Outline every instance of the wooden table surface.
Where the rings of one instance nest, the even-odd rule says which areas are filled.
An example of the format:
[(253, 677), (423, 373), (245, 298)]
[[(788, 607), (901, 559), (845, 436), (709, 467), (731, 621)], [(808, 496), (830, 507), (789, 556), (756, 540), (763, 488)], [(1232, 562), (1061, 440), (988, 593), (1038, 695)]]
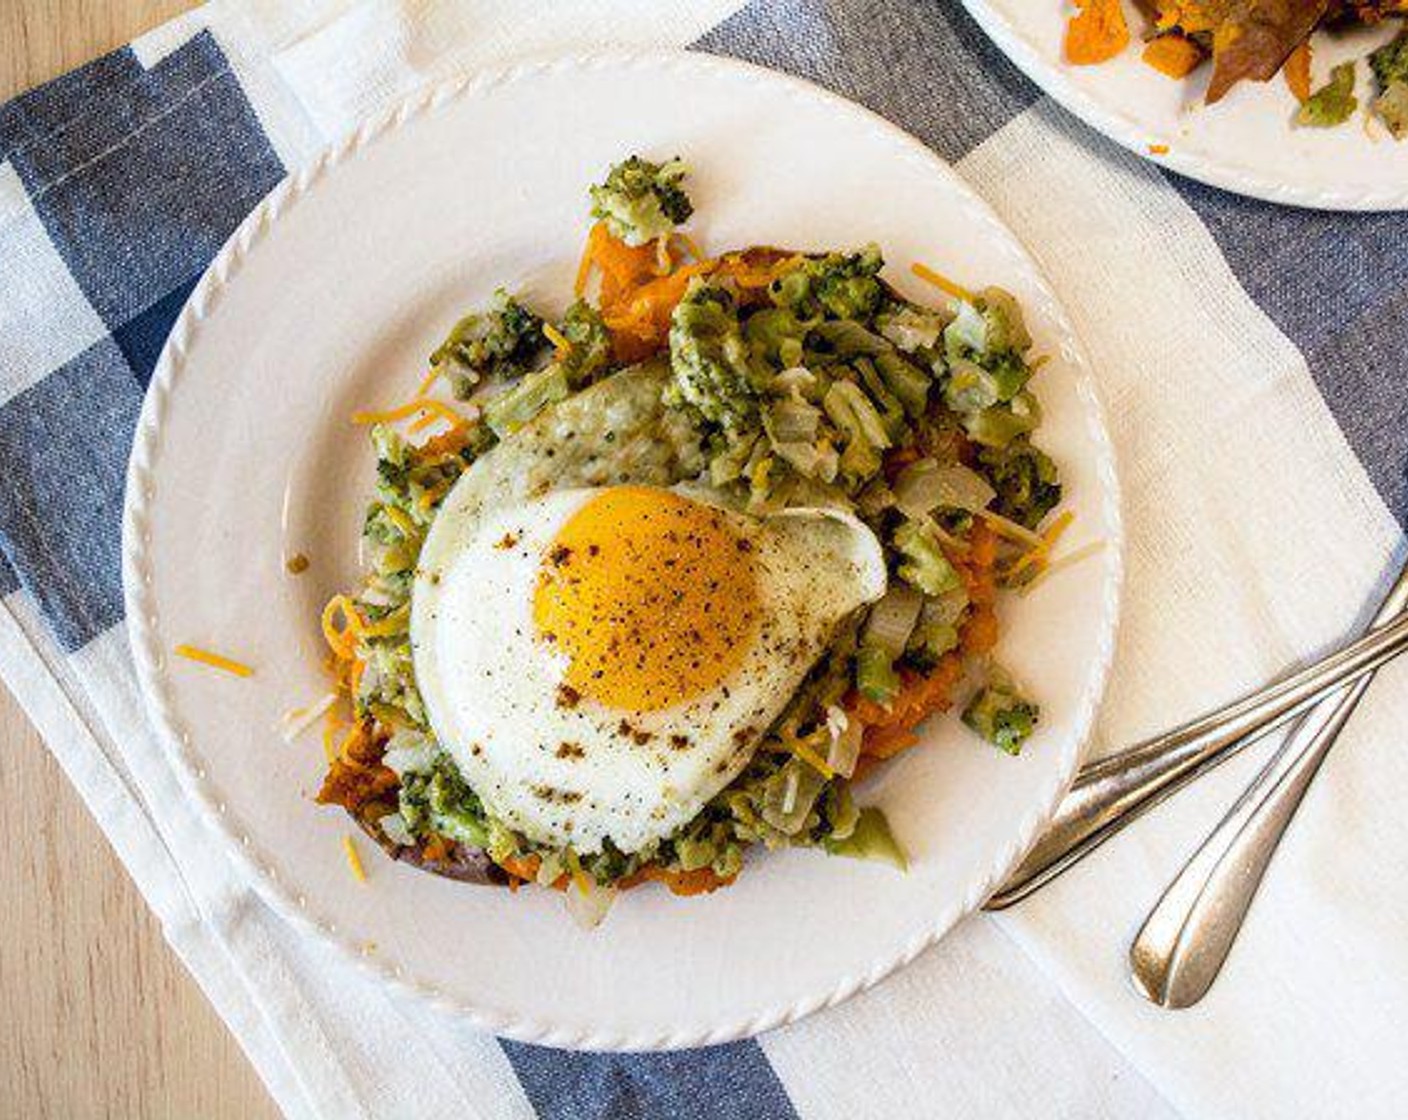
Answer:
[[(5, 915), (0, 943), (0, 994), (4, 1007), (0, 1039), (0, 1072), (5, 1073), (0, 1115), (21, 1117), (266, 1118), (278, 1113), (241, 1051), (165, 942), (160, 929), (82, 803), (10, 695), (0, 685), (0, 844), (6, 871), (0, 875), (0, 911)], [(118, 46), (193, 5), (185, 0), (0, 0), (0, 101)]]

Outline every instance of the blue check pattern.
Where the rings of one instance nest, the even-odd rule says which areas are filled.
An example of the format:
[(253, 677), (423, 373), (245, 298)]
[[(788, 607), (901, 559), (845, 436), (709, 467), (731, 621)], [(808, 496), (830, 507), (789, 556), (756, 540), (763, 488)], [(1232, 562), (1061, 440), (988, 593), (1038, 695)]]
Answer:
[[(175, 317), (219, 245), (286, 172), (219, 43), (204, 31), (148, 68), (123, 49), (0, 107), (0, 594), (28, 593), (64, 651), (76, 651), (122, 621), (119, 534), (125, 464), (144, 389)], [(1326, 402), (1382, 496), (1401, 522), (1408, 520), (1408, 392), (1408, 215), (1318, 214), (1246, 200), (1170, 177), (1208, 229), (1247, 292), (1304, 355)], [(951, 160), (961, 157), (1041, 98), (1040, 92), (988, 43), (956, 3), (929, 0), (757, 0), (696, 44), (701, 50), (743, 58), (816, 81), (887, 116)], [(797, 1114), (759, 1045), (748, 1042), (670, 1055), (590, 1056), (504, 1041), (503, 1049), (531, 1104), (542, 1117), (792, 1117)], [(37, 349), (24, 341), (32, 332), (49, 340)]]

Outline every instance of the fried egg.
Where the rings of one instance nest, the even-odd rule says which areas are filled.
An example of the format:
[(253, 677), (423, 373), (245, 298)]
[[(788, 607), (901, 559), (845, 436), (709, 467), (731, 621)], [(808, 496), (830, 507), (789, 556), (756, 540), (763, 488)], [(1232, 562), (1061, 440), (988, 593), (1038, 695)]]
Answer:
[(488, 510), (448, 497), (427, 538), (413, 593), (411, 632), (417, 682), (434, 732), (494, 816), (535, 842), (595, 853), (608, 838), (624, 853), (638, 852), (683, 826), (740, 771), (844, 619), (885, 592), (886, 570), (880, 545), (870, 530), (848, 513), (801, 508), (756, 518), (675, 490), (625, 485), (560, 490)]

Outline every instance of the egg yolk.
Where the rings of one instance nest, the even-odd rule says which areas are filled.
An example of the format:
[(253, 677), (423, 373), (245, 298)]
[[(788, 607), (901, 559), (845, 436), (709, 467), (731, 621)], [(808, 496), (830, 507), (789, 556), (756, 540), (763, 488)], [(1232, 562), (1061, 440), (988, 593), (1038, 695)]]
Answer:
[(690, 700), (719, 684), (741, 661), (761, 615), (752, 544), (720, 510), (669, 492), (642, 487), (609, 488), (588, 501), (562, 526), (543, 558), (534, 599), (534, 618), (539, 638), (567, 656), (565, 684), (570, 692), (619, 710), (654, 711)]

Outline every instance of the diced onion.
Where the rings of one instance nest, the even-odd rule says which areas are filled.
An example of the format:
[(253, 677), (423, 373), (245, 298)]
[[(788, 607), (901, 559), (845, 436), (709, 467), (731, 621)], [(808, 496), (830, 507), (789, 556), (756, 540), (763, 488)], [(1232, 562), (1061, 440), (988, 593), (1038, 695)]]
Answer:
[(861, 640), (863, 644), (876, 646), (883, 650), (893, 659), (904, 650), (917, 620), (923, 599), (921, 593), (908, 585), (897, 581), (891, 585), (884, 595), (872, 608)]
[(827, 710), (827, 726), (830, 736), (830, 745), (827, 757), (827, 765), (838, 774), (848, 778), (853, 775), (859, 758), (864, 729), (860, 721), (849, 719), (845, 712), (833, 704)]
[(811, 765), (800, 759), (793, 759), (769, 779), (761, 808), (761, 816), (772, 827), (789, 836), (795, 835), (805, 824), (826, 781)]
[(773, 377), (772, 387), (777, 390), (797, 393), (810, 388), (816, 384), (816, 376), (803, 366), (793, 366), (782, 370)]
[(770, 437), (774, 444), (809, 443), (815, 439), (822, 413), (817, 407), (799, 399), (787, 398), (774, 403), (769, 407), (767, 417)]
[(785, 791), (782, 799), (781, 810), (783, 815), (791, 815), (795, 809), (799, 782), (798, 771), (794, 769), (788, 772), (786, 776)]
[(572, 886), (564, 892), (564, 905), (574, 923), (584, 930), (592, 930), (599, 926), (606, 916), (619, 893), (618, 888), (599, 885), (588, 877), (585, 881), (587, 885), (585, 890)]
[(938, 508), (952, 508), (973, 512), (984, 510), (996, 495), (992, 487), (976, 472), (960, 464), (941, 466), (934, 460), (925, 458), (910, 464), (898, 476), (894, 488), (898, 508), (911, 518), (921, 518)]

